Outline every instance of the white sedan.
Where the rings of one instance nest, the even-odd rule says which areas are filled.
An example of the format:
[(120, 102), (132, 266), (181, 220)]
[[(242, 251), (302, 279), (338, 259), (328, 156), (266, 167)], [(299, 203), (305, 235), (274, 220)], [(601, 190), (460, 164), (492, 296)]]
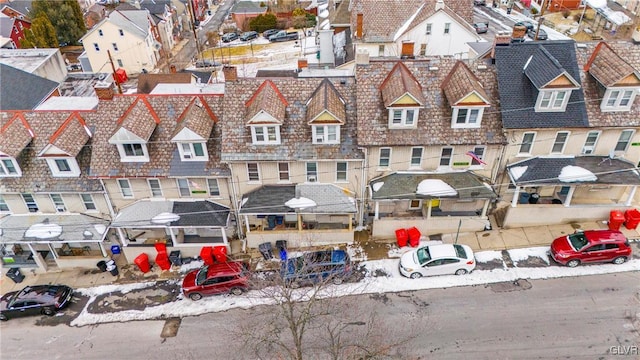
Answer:
[(472, 249), (468, 245), (448, 244), (437, 244), (424, 246), (404, 253), (401, 257), (399, 265), (399, 270), (402, 275), (414, 279), (424, 276), (445, 275), (464, 275), (474, 270), (476, 263)]

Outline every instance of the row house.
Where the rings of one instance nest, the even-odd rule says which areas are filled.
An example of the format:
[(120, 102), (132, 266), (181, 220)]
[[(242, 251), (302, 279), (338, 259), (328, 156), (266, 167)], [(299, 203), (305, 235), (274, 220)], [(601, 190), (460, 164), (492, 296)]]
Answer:
[(356, 53), (365, 52), (374, 57), (399, 57), (442, 56), (446, 55), (458, 58), (467, 58), (469, 51), (467, 43), (483, 41), (470, 24), (473, 22), (473, 5), (467, 0), (448, 0), (445, 5), (444, 0), (406, 0), (402, 1), (378, 0), (351, 0), (350, 7), (350, 18), (351, 32)]
[(291, 247), (343, 243), (352, 243), (356, 226), (362, 223), (360, 207), (363, 199), (363, 153), (356, 143), (356, 85), (353, 76), (321, 78), (307, 77), (269, 79), (253, 78), (237, 78), (234, 69), (226, 69), (224, 116), (222, 123), (222, 161), (229, 164), (237, 194), (236, 202), (239, 214), (239, 230), (244, 231), (248, 247), (257, 247), (262, 243), (286, 240)]
[(177, 18), (176, 11), (173, 7), (171, 0), (158, 0), (144, 1), (136, 1), (131, 4), (123, 3), (118, 6), (115, 10), (148, 10), (152, 24), (152, 29), (156, 37), (155, 40), (161, 44), (160, 57), (166, 57), (171, 49), (175, 46), (177, 37), (179, 36), (179, 30), (176, 24)]
[(122, 95), (101, 101), (97, 109), (91, 116), (100, 119), (100, 126), (96, 128), (89, 176), (101, 180), (116, 212), (110, 227), (115, 232), (113, 236), (122, 244), (124, 253), (130, 262), (142, 253), (155, 254), (154, 246), (159, 243), (165, 244), (168, 251), (180, 250), (183, 256), (197, 256), (203, 246), (229, 246), (229, 239), (235, 235), (234, 217), (231, 206), (232, 199), (229, 169), (222, 164), (220, 157), (222, 136), (218, 121), (222, 113), (222, 94), (208, 95)]
[(466, 63), (449, 58), (427, 60), (403, 60), (373, 59), (356, 64), (358, 117), (358, 144), (366, 149), (367, 184), (369, 191), (368, 215), (372, 216), (372, 237), (377, 238), (392, 238), (396, 229), (416, 226), (423, 234), (434, 234), (446, 232), (482, 230), (490, 226), (488, 219), (488, 208), (497, 196), (492, 189), (491, 184), (497, 173), (502, 146), (505, 140), (502, 134), (495, 72), (484, 64)]
[(21, 40), (25, 38), (25, 31), (31, 28), (31, 23), (21, 15), (8, 16), (1, 12), (0, 13), (0, 38), (4, 38), (8, 39), (8, 44), (1, 44), (3, 48), (8, 48), (17, 49), (21, 48)]
[(496, 220), (503, 228), (607, 219), (610, 211), (629, 209), (640, 180), (636, 167), (640, 157), (640, 137), (638, 133), (640, 105), (635, 102), (636, 95), (640, 89), (639, 54), (631, 44), (614, 43), (584, 44), (577, 45), (572, 41), (550, 41), (513, 44), (495, 47), (495, 62), (498, 78), (503, 125), (507, 138), (501, 169), (505, 169), (498, 179), (501, 197), (510, 201), (510, 205), (496, 212)]
[(98, 260), (108, 255), (103, 244), (111, 215), (111, 208), (100, 181), (89, 177), (89, 165), (96, 123), (87, 118), (87, 112), (52, 111), (5, 111), (0, 114), (0, 205), (0, 249), (3, 267), (37, 268), (42, 271), (73, 267), (93, 267)]

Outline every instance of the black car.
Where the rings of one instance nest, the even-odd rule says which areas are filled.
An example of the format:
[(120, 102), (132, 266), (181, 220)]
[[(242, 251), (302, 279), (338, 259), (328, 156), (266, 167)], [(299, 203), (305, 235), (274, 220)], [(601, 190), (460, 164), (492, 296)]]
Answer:
[(233, 41), (239, 38), (239, 36), (238, 34), (234, 32), (230, 32), (223, 35), (221, 38), (223, 42), (228, 43)]
[(535, 28), (535, 24), (530, 21), (525, 20), (525, 21), (516, 22), (514, 26), (523, 26), (525, 27), (527, 31), (536, 29)]
[[(538, 34), (537, 40), (547, 40), (547, 34), (543, 29), (539, 29)], [(527, 31), (527, 36), (535, 40), (536, 30), (534, 29), (532, 29)]]
[(486, 6), (486, 0), (474, 0), (473, 2), (475, 6)]
[(263, 37), (267, 39), (269, 39), (270, 36), (274, 35), (280, 31), (280, 29), (270, 29), (263, 32)]
[(7, 293), (0, 298), (0, 320), (5, 321), (11, 318), (29, 315), (37, 315), (42, 314), (50, 316), (54, 315), (60, 310), (68, 306), (73, 296), (73, 289), (65, 285), (36, 285), (32, 286), (28, 286), (19, 291)]

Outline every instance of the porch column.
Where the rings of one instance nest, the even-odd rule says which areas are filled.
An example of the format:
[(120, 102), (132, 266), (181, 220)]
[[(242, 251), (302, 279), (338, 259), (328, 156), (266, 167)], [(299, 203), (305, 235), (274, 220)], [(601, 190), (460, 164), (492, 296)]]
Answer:
[(428, 202), (427, 211), (427, 220), (430, 220), (432, 212), (432, 200), (431, 198)]
[(57, 253), (51, 243), (47, 243), (47, 245), (52, 254), (55, 260), (56, 258), (56, 261), (59, 257)]
[(176, 240), (177, 240), (172, 228), (173, 227), (166, 227), (168, 228), (171, 239), (173, 245), (174, 247), (177, 243)]
[[(220, 227), (221, 235), (222, 233), (223, 243), (226, 245), (224, 246), (229, 245), (229, 244), (226, 232), (224, 228), (225, 227)], [(229, 249), (230, 251), (230, 248)]]
[(303, 229), (302, 217), (300, 213), (296, 212), (297, 222), (297, 228), (300, 233)]
[(379, 201), (377, 201), (376, 200), (375, 205), (374, 220), (378, 220), (379, 218)]
[(490, 199), (486, 199), (482, 209), (481, 217), (483, 217), (483, 218), (487, 216), (487, 213), (490, 202)]
[(629, 196), (626, 202), (625, 201), (625, 206), (630, 206), (632, 205), (632, 201), (635, 195), (637, 188), (637, 186), (632, 186)]
[(353, 230), (352, 221), (352, 215), (349, 214), (347, 215), (348, 219), (348, 230), (351, 231)]
[(512, 202), (511, 203), (511, 207), (517, 207), (517, 205), (519, 197), (520, 189), (521, 189), (520, 186), (516, 186), (513, 196)]
[(575, 186), (570, 186), (570, 187), (565, 200), (563, 204), (565, 207), (569, 207), (571, 204), (571, 200), (573, 195), (575, 191)]
[(121, 228), (117, 228), (118, 237), (120, 238), (120, 241), (123, 246), (128, 246), (129, 242), (127, 240), (123, 229)]
[(44, 260), (40, 254), (33, 247), (31, 243), (27, 243), (27, 245), (33, 256), (34, 261), (35, 261), (39, 268), (40, 268), (45, 271), (49, 270)]
[(98, 242), (99, 247), (103, 257), (108, 257), (108, 255), (105, 248), (104, 249), (104, 244), (102, 242)]
[(244, 220), (246, 231), (246, 233), (250, 233), (250, 228), (249, 224), (248, 215), (244, 215)]

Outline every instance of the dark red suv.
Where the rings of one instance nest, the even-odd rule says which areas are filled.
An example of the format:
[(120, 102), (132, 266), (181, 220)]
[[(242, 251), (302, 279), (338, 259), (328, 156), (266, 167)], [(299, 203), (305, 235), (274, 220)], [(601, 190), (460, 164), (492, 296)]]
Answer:
[(579, 232), (558, 238), (553, 241), (551, 245), (551, 255), (554, 260), (559, 263), (571, 267), (575, 267), (582, 263), (603, 262), (612, 262), (616, 264), (621, 264), (631, 257), (632, 251), (628, 239), (620, 231), (602, 230), (588, 230), (583, 232)]
[(183, 294), (193, 300), (199, 300), (204, 296), (225, 293), (229, 293), (235, 295), (239, 295), (248, 290), (248, 286), (249, 272), (246, 265), (241, 262), (227, 262), (225, 263), (218, 263), (206, 266), (188, 273), (183, 280), (182, 289)]

